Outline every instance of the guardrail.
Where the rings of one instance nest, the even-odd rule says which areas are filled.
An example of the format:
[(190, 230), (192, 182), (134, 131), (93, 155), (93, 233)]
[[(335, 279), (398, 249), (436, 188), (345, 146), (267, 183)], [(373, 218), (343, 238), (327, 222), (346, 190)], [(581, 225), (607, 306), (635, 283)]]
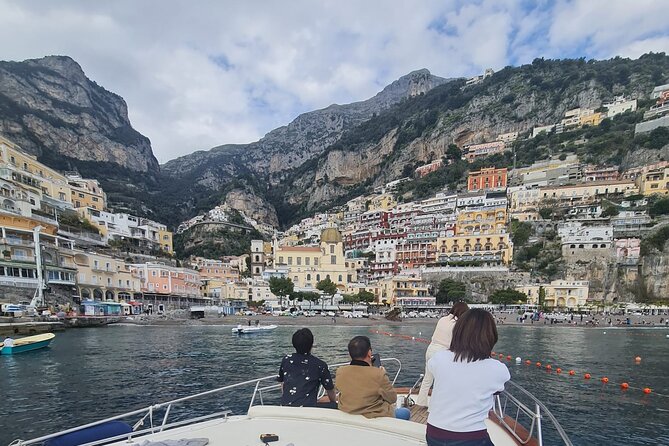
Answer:
[[(141, 414), (141, 419), (134, 423), (132, 433), (119, 435), (89, 443), (85, 446), (94, 446), (154, 433), (163, 431), (168, 428), (172, 428), (222, 416), (226, 418), (232, 413), (227, 410), (173, 423), (167, 423), (173, 407), (184, 402), (246, 386), (254, 385), (254, 389), (249, 406), (251, 408), (256, 400), (260, 401), (260, 405), (264, 405), (263, 392), (280, 389), (280, 385), (276, 381), (277, 374), (271, 375), (226, 386), (192, 395), (161, 403), (154, 404), (147, 407), (69, 429), (29, 440), (16, 439), (9, 446), (27, 446), (41, 443), (50, 439), (112, 421), (123, 420)], [(401, 370), (401, 362), (395, 358), (386, 358), (381, 361), (397, 363), (398, 367), (391, 383), (395, 383)], [(339, 363), (331, 366), (332, 369), (349, 363)], [(165, 411), (162, 417), (157, 417), (161, 409)], [(139, 430), (148, 422), (149, 427)], [(260, 385), (265, 382), (268, 385)]]

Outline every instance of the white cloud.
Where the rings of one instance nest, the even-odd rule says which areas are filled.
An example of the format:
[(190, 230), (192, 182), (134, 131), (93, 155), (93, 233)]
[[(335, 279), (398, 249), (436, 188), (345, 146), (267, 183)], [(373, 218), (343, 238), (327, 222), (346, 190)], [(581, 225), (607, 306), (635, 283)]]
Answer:
[(20, 60), (52, 54), (68, 54), (80, 63), (90, 78), (127, 99), (132, 125), (152, 140), (154, 152), (161, 162), (197, 150), (222, 144), (254, 141), (276, 126), (284, 125), (302, 111), (369, 98), (395, 78), (424, 66), (435, 74), (448, 77), (476, 74), (488, 66), (498, 69), (508, 64), (530, 62), (534, 57), (638, 55), (649, 50), (658, 51), (667, 47), (668, 34), (662, 25), (667, 10), (662, 1), (591, 1), (527, 2), (482, 0), (474, 2), (336, 1), (249, 2), (128, 0), (110, 2), (29, 0), (21, 2), (0, 0), (0, 41), (12, 43), (0, 46), (0, 59)]

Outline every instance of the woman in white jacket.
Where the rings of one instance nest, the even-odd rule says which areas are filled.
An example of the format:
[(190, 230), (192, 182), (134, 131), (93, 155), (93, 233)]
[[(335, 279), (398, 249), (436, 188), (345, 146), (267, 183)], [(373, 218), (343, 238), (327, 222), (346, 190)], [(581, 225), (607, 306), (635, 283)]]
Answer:
[(428, 394), (434, 380), (433, 376), (427, 367), (427, 363), (435, 353), (442, 350), (449, 349), (452, 337), (453, 329), (458, 318), (469, 309), (467, 304), (463, 302), (456, 302), (453, 306), (447, 316), (440, 318), (433, 333), (431, 342), (428, 347), (426, 353), (426, 363), (425, 372), (416, 402), (417, 406), (428, 406)]

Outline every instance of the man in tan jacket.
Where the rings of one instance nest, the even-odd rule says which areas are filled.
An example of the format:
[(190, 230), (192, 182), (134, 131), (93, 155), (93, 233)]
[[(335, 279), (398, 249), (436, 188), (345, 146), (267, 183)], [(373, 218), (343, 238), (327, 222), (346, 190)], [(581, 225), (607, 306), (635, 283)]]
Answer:
[(336, 373), (335, 386), (340, 391), (338, 409), (351, 414), (361, 414), (368, 418), (385, 417), (394, 417), (408, 419), (409, 411), (405, 408), (396, 409), (397, 395), (392, 386), (383, 367), (373, 367), (371, 343), (367, 336), (356, 336), (348, 343), (348, 349), (351, 359), (350, 365), (339, 367)]

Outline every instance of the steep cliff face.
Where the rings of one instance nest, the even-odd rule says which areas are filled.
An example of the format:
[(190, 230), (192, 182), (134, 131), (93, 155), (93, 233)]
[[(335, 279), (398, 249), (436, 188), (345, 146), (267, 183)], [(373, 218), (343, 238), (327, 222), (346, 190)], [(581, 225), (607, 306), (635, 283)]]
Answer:
[(225, 200), (226, 204), (248, 217), (254, 219), (259, 222), (276, 227), (279, 225), (278, 218), (274, 209), (267, 201), (247, 189), (234, 189), (227, 193)]
[(129, 170), (156, 174), (160, 168), (152, 152), (149, 140), (133, 129), (128, 119), (127, 106), (122, 98), (106, 90), (87, 78), (80, 66), (72, 58), (61, 56), (51, 56), (20, 62), (0, 62), (0, 132), (23, 148), (51, 166), (64, 169), (77, 167), (78, 162), (111, 163)]
[(654, 252), (644, 256), (643, 263), (640, 274), (640, 282), (644, 288), (645, 293), (645, 297), (652, 301), (659, 300), (669, 301), (669, 242), (666, 242), (663, 251), (659, 252)]

